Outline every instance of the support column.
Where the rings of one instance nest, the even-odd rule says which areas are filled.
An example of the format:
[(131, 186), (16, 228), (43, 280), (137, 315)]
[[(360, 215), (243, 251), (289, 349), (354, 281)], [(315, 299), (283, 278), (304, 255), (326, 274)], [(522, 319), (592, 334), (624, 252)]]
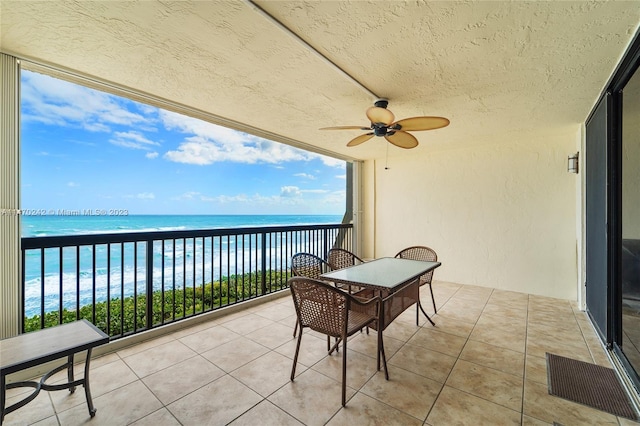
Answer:
[(20, 238), (20, 218), (19, 214), (20, 198), (20, 175), (19, 170), (20, 164), (19, 141), (20, 95), (20, 66), (18, 60), (14, 57), (0, 53), (0, 209), (0, 338), (7, 338), (19, 334), (22, 314), (21, 309), (21, 261)]
[(361, 257), (364, 257), (363, 220), (363, 194), (362, 187), (363, 165), (362, 161), (354, 161), (353, 163), (351, 176), (352, 182), (352, 205), (353, 213), (354, 253)]

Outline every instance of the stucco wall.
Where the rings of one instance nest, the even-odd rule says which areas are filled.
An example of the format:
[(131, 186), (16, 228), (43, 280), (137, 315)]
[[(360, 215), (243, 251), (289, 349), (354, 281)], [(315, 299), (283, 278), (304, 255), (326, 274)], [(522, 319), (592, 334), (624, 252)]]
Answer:
[(385, 171), (385, 159), (367, 161), (364, 171), (365, 198), (364, 203), (365, 257), (394, 256), (401, 248), (412, 245), (427, 245), (436, 250), (442, 265), (435, 273), (435, 279), (576, 300), (577, 296), (577, 237), (576, 188), (579, 176), (567, 173), (567, 156), (575, 151), (579, 131), (579, 126), (545, 139), (475, 147), (467, 149), (433, 152), (423, 157), (390, 157)]

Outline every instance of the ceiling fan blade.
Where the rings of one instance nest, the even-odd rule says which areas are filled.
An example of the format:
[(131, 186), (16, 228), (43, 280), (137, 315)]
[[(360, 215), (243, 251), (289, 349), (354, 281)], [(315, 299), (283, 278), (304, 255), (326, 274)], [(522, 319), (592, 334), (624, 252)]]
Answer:
[(367, 109), (366, 114), (369, 119), (372, 123), (384, 123), (385, 125), (389, 125), (393, 122), (395, 118), (393, 113), (385, 108), (377, 107), (371, 107)]
[(356, 146), (369, 140), (374, 136), (374, 133), (368, 133), (359, 136), (351, 140), (346, 146), (351, 147)]
[(400, 120), (394, 123), (391, 127), (400, 126), (399, 128), (403, 131), (416, 131), (437, 129), (439, 128), (446, 127), (451, 122), (446, 118), (442, 117), (426, 116), (420, 117), (414, 117)]
[(388, 134), (384, 136), (386, 140), (395, 145), (401, 148), (410, 149), (418, 146), (418, 140), (412, 135), (406, 132), (398, 130), (392, 134)]
[(334, 126), (332, 127), (327, 127), (321, 128), (318, 130), (370, 130), (370, 127), (356, 126)]

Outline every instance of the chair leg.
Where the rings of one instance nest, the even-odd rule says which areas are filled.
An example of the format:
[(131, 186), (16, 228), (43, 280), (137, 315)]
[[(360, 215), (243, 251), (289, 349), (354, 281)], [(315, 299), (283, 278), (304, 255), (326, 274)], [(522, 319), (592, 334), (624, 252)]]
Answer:
[(299, 320), (297, 318), (293, 334), (294, 339), (296, 336), (299, 324)]
[(293, 363), (291, 375), (290, 380), (294, 382), (295, 373), (297, 362), (301, 342), (302, 334), (302, 327), (299, 334), (298, 333), (298, 338)]
[(345, 335), (342, 339), (343, 341), (343, 350), (342, 373), (342, 406), (345, 407), (346, 405), (346, 375), (347, 353), (347, 339)]
[(435, 324), (433, 321), (425, 311), (422, 306), (420, 301), (418, 301), (417, 305), (419, 310), (423, 311), (422, 312), (432, 325), (435, 326)]
[[(339, 346), (341, 342), (341, 338), (337, 338), (336, 337), (335, 342), (331, 347), (328, 352), (329, 355), (333, 355), (332, 354), (335, 350), (337, 354), (339, 351)], [(330, 339), (329, 336), (328, 339)], [(329, 341), (328, 344), (329, 346)]]

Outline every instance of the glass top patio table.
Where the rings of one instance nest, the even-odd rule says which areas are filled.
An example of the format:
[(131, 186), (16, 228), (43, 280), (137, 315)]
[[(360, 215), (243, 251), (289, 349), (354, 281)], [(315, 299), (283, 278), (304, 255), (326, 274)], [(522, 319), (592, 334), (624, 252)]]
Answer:
[[(386, 257), (345, 268), (321, 274), (320, 278), (331, 282), (368, 288), (373, 291), (377, 291), (383, 296), (382, 313), (379, 318), (378, 323), (370, 325), (378, 331), (378, 342), (377, 369), (380, 370), (380, 353), (384, 351), (382, 340), (382, 332), (396, 317), (410, 306), (418, 302), (419, 298), (419, 277), (424, 274), (440, 266), (441, 262), (420, 261), (401, 258), (390, 258)], [(385, 378), (389, 379), (387, 370), (385, 367)], [(432, 324), (432, 320), (427, 317)]]
[(344, 284), (371, 288), (377, 290), (387, 290), (392, 293), (403, 285), (432, 270), (440, 266), (440, 262), (421, 261), (399, 258), (393, 258), (385, 257), (346, 268), (325, 273), (320, 276), (323, 279)]

